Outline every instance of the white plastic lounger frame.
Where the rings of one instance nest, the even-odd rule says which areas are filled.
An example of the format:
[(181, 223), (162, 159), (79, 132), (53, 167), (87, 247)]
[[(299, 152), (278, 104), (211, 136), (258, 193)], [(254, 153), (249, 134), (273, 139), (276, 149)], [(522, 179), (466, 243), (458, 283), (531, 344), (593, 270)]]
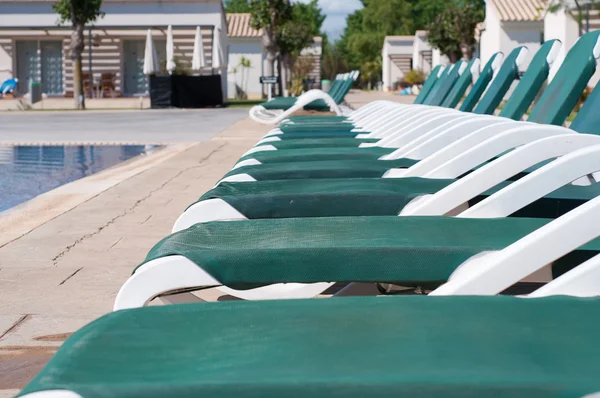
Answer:
[[(449, 282), (432, 292), (433, 295), (484, 295), (497, 294), (531, 274), (599, 236), (600, 232), (600, 223), (596, 222), (600, 217), (600, 196), (584, 204), (530, 234), (502, 250), (475, 257), (468, 261), (455, 271)], [(575, 180), (600, 170), (600, 146), (597, 145), (570, 153), (535, 171), (486, 199), (463, 213), (458, 217), (473, 218), (502, 217), (510, 214), (527, 204), (534, 198), (543, 196)]]
[[(564, 185), (584, 176), (600, 170), (600, 145), (575, 151), (556, 160), (503, 189), (461, 214), (460, 217), (505, 217)], [(169, 256), (145, 264), (136, 271), (121, 288), (115, 303), (115, 309), (119, 309), (143, 306), (155, 297), (192, 288), (218, 287), (222, 285), (194, 263), (181, 256)], [(492, 255), (479, 255), (469, 260), (465, 264), (477, 263), (477, 267), (469, 266), (470, 272), (465, 271), (467, 266), (461, 266), (450, 282), (436, 290), (440, 294), (495, 294), (516, 283), (559, 257), (544, 262), (531, 262), (529, 256), (530, 266), (515, 273), (508, 272), (504, 278), (498, 278), (498, 272), (494, 272), (493, 284), (488, 283), (489, 277), (478, 272), (486, 265), (481, 260)], [(262, 287), (262, 293), (256, 289), (248, 291), (237, 291), (225, 289), (244, 299), (266, 299), (312, 297), (328, 288), (331, 283), (318, 283), (316, 284), (281, 284)], [(484, 280), (481, 286), (471, 283), (473, 272), (479, 278)], [(600, 212), (600, 198), (595, 201)], [(600, 234), (600, 223), (592, 223), (598, 225), (598, 234)], [(578, 235), (573, 230), (569, 230), (569, 234)], [(571, 212), (560, 219), (568, 218)], [(570, 246), (572, 250), (580, 246)], [(441, 289), (450, 289), (448, 293)], [(553, 244), (545, 240), (545, 244)], [(505, 264), (500, 261), (499, 266)]]

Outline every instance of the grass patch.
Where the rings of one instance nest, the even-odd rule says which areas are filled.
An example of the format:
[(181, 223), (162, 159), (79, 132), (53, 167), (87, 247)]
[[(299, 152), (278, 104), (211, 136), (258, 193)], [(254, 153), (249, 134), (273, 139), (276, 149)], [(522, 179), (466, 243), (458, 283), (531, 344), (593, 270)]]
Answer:
[(229, 100), (227, 104), (227, 107), (234, 108), (249, 108), (262, 103), (266, 101), (265, 100), (259, 99), (257, 100)]

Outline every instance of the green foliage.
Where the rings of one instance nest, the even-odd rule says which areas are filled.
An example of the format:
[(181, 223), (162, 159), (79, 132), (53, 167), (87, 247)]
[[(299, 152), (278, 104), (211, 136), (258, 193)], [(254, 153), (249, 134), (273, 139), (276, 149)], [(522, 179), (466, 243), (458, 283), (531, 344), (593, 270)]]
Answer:
[(307, 27), (307, 26), (292, 20), (290, 20), (283, 24), (279, 30), (278, 28), (277, 40), (281, 54), (288, 55), (295, 57), (299, 56), (301, 51), (313, 42), (313, 35)]
[(419, 85), (423, 84), (426, 78), (426, 75), (422, 70), (418, 69), (413, 69), (407, 73), (404, 77), (404, 81), (408, 84), (412, 86), (413, 85)]
[(587, 18), (591, 12), (600, 10), (600, 0), (551, 0), (548, 6), (548, 12), (555, 13), (564, 8), (570, 13), (573, 18), (577, 21), (580, 35), (585, 34), (586, 22)]
[(292, 78), (291, 82), (290, 91), (291, 95), (295, 96), (299, 96), (303, 92), (304, 88), (304, 83), (306, 79), (308, 79), (310, 73), (313, 69), (314, 63), (313, 59), (310, 57), (301, 57), (296, 60), (293, 66), (292, 71)]
[(248, 1), (249, 0), (224, 0), (224, 7), (226, 12), (229, 13), (246, 13), (250, 12), (250, 5)]
[(297, 2), (292, 5), (292, 18), (294, 22), (309, 27), (309, 35), (316, 36), (322, 35), (321, 28), (326, 16), (323, 14), (321, 9), (318, 5), (318, 0), (312, 0), (308, 3), (303, 3)]
[(97, 18), (103, 16), (103, 14), (100, 10), (102, 4), (102, 0), (59, 0), (52, 5), (53, 9), (59, 16), (60, 22), (63, 23), (69, 21), (73, 24), (82, 24), (84, 25), (90, 22), (94, 22)]
[(325, 42), (323, 46), (322, 67), (322, 73), (323, 79), (333, 80), (337, 74), (349, 71), (348, 63), (344, 56), (342, 49), (339, 42), (335, 43)]
[[(338, 43), (339, 52), (347, 62), (350, 69), (363, 69), (366, 63), (370, 63), (367, 68), (371, 71), (377, 70), (376, 65), (381, 65), (381, 51), (385, 36), (392, 35), (414, 35), (415, 31), (424, 29), (433, 19), (447, 7), (448, 0), (362, 0), (364, 8), (356, 11), (347, 17), (347, 25), (343, 34)], [(370, 82), (371, 78), (362, 78), (363, 83)]]
[[(192, 71), (190, 62), (189, 62), (174, 55), (173, 60), (176, 66), (172, 73), (174, 75), (191, 75), (193, 71)], [(166, 59), (161, 59), (159, 63), (159, 74), (167, 74), (169, 73), (166, 66), (167, 62)]]
[(320, 30), (325, 17), (318, 5), (317, 0), (313, 0), (309, 3), (291, 3), (286, 0), (250, 0), (250, 10), (252, 17), (252, 26), (257, 29), (263, 28), (274, 42), (275, 46), (280, 53), (285, 55), (298, 56), (301, 50), (311, 44), (313, 36), (320, 34)]
[(252, 18), (252, 24), (253, 28), (258, 29), (262, 28), (268, 31), (275, 31), (292, 18), (292, 5), (286, 0), (250, 0), (250, 11)]
[(368, 89), (372, 88), (373, 84), (377, 83), (381, 76), (382, 67), (381, 58), (376, 58), (375, 60), (364, 63), (361, 68), (361, 73), (360, 77), (362, 82), (366, 84)]
[(455, 0), (448, 2), (446, 8), (440, 13), (436, 17), (428, 27), (428, 41), (443, 54), (447, 56), (451, 62), (455, 62), (459, 59), (464, 58), (468, 59), (472, 58), (475, 42), (475, 31), (477, 24), (483, 21), (485, 17), (485, 4), (484, 0)]

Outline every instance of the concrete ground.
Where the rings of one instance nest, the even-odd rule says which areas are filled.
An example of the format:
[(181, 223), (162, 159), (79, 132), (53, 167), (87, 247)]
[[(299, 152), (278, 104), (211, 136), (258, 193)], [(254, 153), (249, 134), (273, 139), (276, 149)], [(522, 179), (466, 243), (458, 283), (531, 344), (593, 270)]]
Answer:
[[(21, 98), (17, 99), (9, 98), (0, 98), (0, 111), (17, 111), (26, 109), (41, 110), (68, 110), (76, 108), (72, 98), (50, 97), (43, 100), (32, 105), (25, 99)], [(124, 98), (102, 98), (86, 99), (86, 105), (87, 109), (150, 109), (150, 101), (149, 97), (126, 97)]]
[(37, 142), (68, 143), (152, 143), (197, 142), (205, 141), (234, 122), (244, 119), (248, 116), (248, 109), (240, 108), (181, 110), (176, 109), (162, 110), (124, 111), (112, 110), (94, 111), (8, 112), (0, 115), (0, 144)]
[[(38, 372), (71, 333), (93, 320), (111, 311), (118, 290), (153, 245), (169, 233), (174, 222), (187, 206), (212, 187), (256, 141), (271, 128), (244, 119), (248, 110), (227, 109), (202, 111), (159, 111), (96, 113), (3, 114), (1, 123), (12, 127), (0, 130), (0, 139), (43, 140), (81, 140), (83, 136), (95, 140), (165, 140), (205, 141), (195, 145), (184, 144), (170, 145), (161, 153), (146, 158), (133, 160), (64, 186), (41, 196), (0, 217), (0, 365), (0, 397), (12, 397)], [(376, 99), (396, 99), (390, 95), (352, 92), (349, 102), (356, 107)], [(220, 296), (215, 291), (205, 291), (203, 298), (215, 299)], [(36, 126), (36, 132), (23, 129), (23, 125)], [(172, 120), (176, 113), (178, 119), (176, 129)]]

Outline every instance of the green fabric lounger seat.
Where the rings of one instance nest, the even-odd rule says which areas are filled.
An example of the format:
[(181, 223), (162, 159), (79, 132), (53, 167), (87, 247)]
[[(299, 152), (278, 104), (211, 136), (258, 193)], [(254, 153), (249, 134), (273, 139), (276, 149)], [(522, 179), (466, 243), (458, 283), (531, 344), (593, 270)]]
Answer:
[(397, 148), (371, 147), (367, 148), (345, 147), (340, 148), (330, 147), (318, 148), (283, 149), (275, 151), (265, 151), (254, 153), (241, 157), (239, 161), (250, 159), (254, 159), (259, 161), (264, 164), (291, 162), (318, 161), (323, 160), (341, 160), (364, 159), (377, 159), (385, 155), (392, 153)]
[(514, 398), (549, 397), (578, 398), (600, 391), (600, 345), (596, 343), (600, 330), (600, 300), (569, 297), (548, 297), (540, 299), (523, 299), (505, 296), (486, 297), (365, 297), (330, 300), (304, 300), (204, 303), (151, 307), (113, 312), (87, 325), (71, 336), (47, 365), (19, 395), (42, 391), (70, 390), (85, 398), (222, 397), (360, 397), (384, 396), (405, 397), (509, 397)]
[[(473, 219), (437, 216), (295, 218), (201, 223), (167, 236), (151, 249), (144, 263), (169, 256), (180, 255), (189, 259), (223, 285), (240, 289), (276, 283), (353, 282), (392, 282), (404, 286), (436, 286), (444, 283), (456, 268), (466, 260), (482, 252), (502, 249), (551, 221), (547, 219), (521, 218)], [(594, 240), (571, 254), (579, 256), (587, 254), (593, 255), (600, 251), (600, 240)]]
[[(551, 83), (537, 102), (527, 121), (543, 124), (561, 125), (566, 119), (578, 101), (579, 95), (585, 88), (589, 80), (596, 70), (596, 60), (594, 52), (600, 36), (600, 31), (595, 31), (581, 37), (569, 52), (563, 63)], [(307, 178), (375, 178), (383, 176), (387, 170), (398, 167), (392, 164), (386, 165), (391, 160), (332, 160), (308, 161), (305, 157), (303, 162), (286, 161), (238, 167), (228, 173), (226, 177), (245, 173), (257, 181), (268, 180), (298, 179)], [(369, 171), (363, 173), (361, 161)], [(418, 160), (412, 159), (404, 159), (408, 162)], [(356, 150), (361, 148), (348, 148)], [(574, 124), (578, 121), (576, 117)], [(269, 151), (275, 153), (280, 151)], [(379, 169), (377, 163), (381, 165)], [(340, 169), (336, 170), (337, 165)]]
[[(362, 216), (389, 216), (398, 215), (409, 202), (422, 195), (433, 194), (453, 183), (455, 179), (430, 179), (417, 177), (397, 179), (338, 179), (277, 181), (258, 181), (254, 183), (223, 183), (204, 194), (196, 203), (212, 199), (222, 199), (249, 219), (309, 217)], [(559, 189), (516, 213), (517, 216), (545, 218), (555, 218), (600, 195), (600, 183), (589, 186), (568, 185)], [(508, 181), (499, 185), (468, 202), (471, 206), (508, 185)]]
[(401, 158), (396, 160), (388, 160), (384, 161), (376, 160), (352, 160), (330, 161), (293, 162), (264, 164), (252, 166), (245, 166), (237, 168), (231, 171), (224, 176), (225, 177), (241, 174), (248, 174), (257, 181), (266, 180), (313, 179), (326, 178), (381, 178), (390, 168), (407, 168), (417, 163), (419, 161), (414, 159)]

